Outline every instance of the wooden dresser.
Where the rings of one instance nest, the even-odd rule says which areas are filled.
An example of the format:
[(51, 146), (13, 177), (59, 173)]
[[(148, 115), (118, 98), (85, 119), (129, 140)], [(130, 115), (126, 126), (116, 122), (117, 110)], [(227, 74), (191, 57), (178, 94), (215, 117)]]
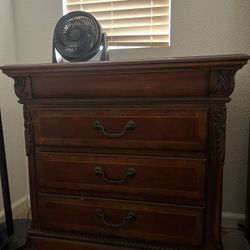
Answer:
[(32, 225), (28, 234), (28, 241), (31, 248), (42, 250), (127, 250), (132, 249), (155, 250), (180, 249), (202, 249), (209, 250), (222, 249), (220, 236), (222, 183), (225, 147), (226, 109), (225, 105), (234, 89), (234, 78), (236, 71), (246, 64), (249, 57), (245, 55), (230, 55), (153, 60), (29, 65), (15, 65), (2, 67), (3, 72), (15, 80), (15, 92), (24, 108), (24, 119), (26, 150), (29, 161), (29, 173), (32, 214)]

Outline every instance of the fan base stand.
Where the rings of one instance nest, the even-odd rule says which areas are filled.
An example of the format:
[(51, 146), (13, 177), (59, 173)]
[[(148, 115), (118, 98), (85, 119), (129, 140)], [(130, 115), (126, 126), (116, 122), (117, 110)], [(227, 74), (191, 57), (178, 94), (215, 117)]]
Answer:
[(102, 35), (102, 40), (103, 48), (101, 56), (100, 61), (108, 61), (110, 60), (108, 48), (107, 43), (107, 35), (108, 34), (104, 33)]

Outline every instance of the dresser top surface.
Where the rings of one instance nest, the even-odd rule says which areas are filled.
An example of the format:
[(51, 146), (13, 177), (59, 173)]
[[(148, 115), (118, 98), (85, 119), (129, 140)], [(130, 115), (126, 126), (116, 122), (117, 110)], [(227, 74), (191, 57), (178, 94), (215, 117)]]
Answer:
[(242, 54), (236, 54), (232, 55), (216, 55), (204, 56), (182, 57), (161, 58), (157, 59), (150, 58), (146, 59), (135, 60), (99, 61), (71, 63), (67, 62), (63, 63), (55, 63), (33, 64), (18, 64), (8, 65), (0, 67), (3, 72), (10, 75), (20, 73), (28, 73), (51, 72), (84, 71), (111, 70), (122, 69), (134, 69), (141, 68), (139, 69), (156, 68), (183, 68), (187, 67), (194, 68), (201, 67), (205, 68), (222, 67), (231, 67), (229, 66), (240, 68), (250, 59), (250, 56)]

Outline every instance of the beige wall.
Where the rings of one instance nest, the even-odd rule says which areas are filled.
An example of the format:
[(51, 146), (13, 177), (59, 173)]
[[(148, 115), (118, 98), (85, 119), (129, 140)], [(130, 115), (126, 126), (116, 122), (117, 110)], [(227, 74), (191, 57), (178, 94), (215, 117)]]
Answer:
[[(156, 58), (161, 57), (215, 54), (242, 53), (250, 53), (250, 0), (172, 0), (172, 13), (171, 48), (151, 49), (121, 50), (111, 51), (111, 59), (134, 59), (152, 57)], [(223, 207), (224, 211), (243, 214), (245, 205), (246, 174), (247, 164), (248, 130), (248, 122), (250, 115), (250, 64), (237, 74), (236, 80), (237, 82), (235, 91), (232, 96), (233, 100), (228, 106), (228, 119), (226, 165), (225, 167), (224, 196)], [(14, 11), (17, 40), (17, 56), (18, 62), (23, 63), (51, 62), (51, 47), (52, 35), (55, 24), (62, 14), (61, 0), (21, 0), (14, 0), (15, 13)]]
[[(2, 74), (0, 74), (0, 104), (2, 116), (5, 144), (6, 154), (9, 176), (11, 195), (14, 206), (16, 206), (27, 201), (27, 191), (26, 170), (24, 152), (24, 144), (22, 124), (23, 124), (21, 109), (20, 105), (17, 104), (17, 100), (14, 94), (13, 87), (13, 81)], [(14, 27), (12, 11), (12, 2), (8, 0), (0, 0), (0, 51), (0, 65), (12, 63), (16, 62), (16, 55)], [(0, 195), (0, 217), (3, 214), (2, 193)]]

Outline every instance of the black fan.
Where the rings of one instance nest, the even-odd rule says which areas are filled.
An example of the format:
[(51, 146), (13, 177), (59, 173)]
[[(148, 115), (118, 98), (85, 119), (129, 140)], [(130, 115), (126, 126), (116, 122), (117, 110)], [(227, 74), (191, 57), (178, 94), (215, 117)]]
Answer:
[(54, 64), (57, 62), (55, 49), (65, 59), (71, 62), (81, 62), (86, 61), (94, 57), (100, 50), (102, 45), (102, 51), (101, 60), (109, 60), (109, 56), (107, 46), (106, 44), (107, 40), (106, 34), (102, 32), (101, 26), (95, 18), (90, 14), (86, 12), (82, 11), (75, 11), (69, 13), (65, 15), (60, 19), (56, 25), (54, 32), (53, 43), (53, 56), (52, 60)]

